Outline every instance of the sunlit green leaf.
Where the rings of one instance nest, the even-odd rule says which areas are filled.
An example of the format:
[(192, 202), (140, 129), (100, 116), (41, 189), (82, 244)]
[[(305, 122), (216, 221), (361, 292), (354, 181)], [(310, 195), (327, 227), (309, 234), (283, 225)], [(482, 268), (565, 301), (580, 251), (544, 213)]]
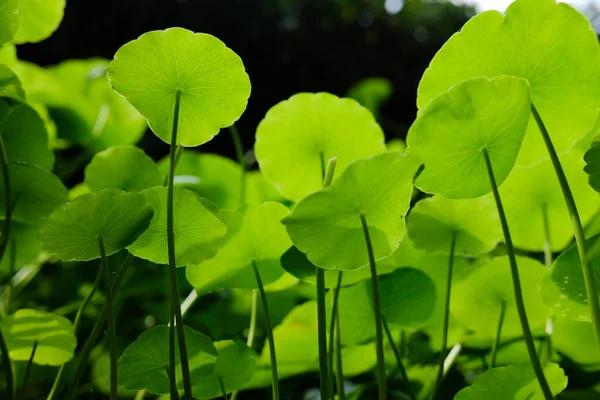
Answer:
[(596, 365), (600, 363), (600, 352), (595, 340), (592, 324), (586, 321), (576, 321), (560, 318), (553, 318), (552, 325), (552, 345), (560, 353), (565, 355), (578, 364), (587, 365)]
[(4, 64), (0, 64), (0, 97), (7, 97), (19, 101), (24, 101), (25, 97), (25, 93), (23, 89), (20, 81), (16, 74), (8, 67)]
[(384, 136), (381, 129), (370, 112), (352, 99), (339, 98), (329, 93), (300, 93), (272, 107), (257, 128), (255, 150), (257, 160), (266, 179), (281, 192), (284, 197), (296, 201), (321, 188), (326, 164), (330, 158), (337, 157), (336, 177), (340, 175), (351, 162), (357, 159), (368, 157), (385, 151)]
[(475, 78), (463, 81), (437, 97), (424, 108), (410, 129), (407, 139), (407, 153), (416, 155), (424, 164), (425, 168), (416, 180), (415, 185), (424, 192), (439, 194), (445, 197), (458, 199), (479, 197), (491, 191), (483, 150), (488, 152), (498, 186), (505, 180), (514, 165), (528, 122), (530, 110), (529, 87), (526, 80), (514, 77), (502, 76), (493, 79)]
[(380, 108), (389, 98), (393, 91), (393, 85), (388, 79), (379, 77), (374, 77), (361, 80), (349, 89), (346, 96), (356, 100), (365, 107), (369, 109), (376, 117), (379, 113)]
[(3, 0), (0, 4), (0, 46), (12, 41), (19, 29), (18, 0)]
[[(12, 221), (10, 232), (10, 242), (0, 263), (0, 273), (9, 273), (11, 266), (11, 261), (14, 256), (14, 269), (16, 271), (27, 264), (33, 262), (39, 254), (41, 250), (41, 243), (38, 237), (42, 226), (35, 224), (29, 224)], [(2, 221), (0, 225), (1, 226), (6, 222)]]
[(312, 194), (300, 202), (293, 211), (292, 215), (284, 220), (289, 234), (296, 247), (307, 254), (308, 259), (317, 266), (326, 269), (353, 270), (366, 266), (368, 261), (364, 234), (361, 221), (362, 214), (367, 222), (376, 260), (389, 256), (396, 249), (404, 234), (404, 217), (409, 207), (413, 178), (419, 166), (418, 160), (413, 157), (394, 152), (389, 152), (364, 160), (359, 160), (350, 165), (338, 179), (334, 180), (332, 186)]
[[(531, 98), (547, 127), (558, 152), (567, 150), (592, 127), (596, 119), (600, 102), (600, 54), (597, 37), (586, 17), (567, 4), (553, 0), (516, 0), (507, 8), (504, 18), (498, 11), (487, 11), (473, 18), (456, 34), (448, 41), (436, 55), (424, 75), (419, 86), (417, 104), (421, 110), (436, 96), (464, 80), (477, 76), (493, 77), (501, 75), (512, 75), (527, 79), (531, 88)], [(530, 164), (547, 156), (540, 132), (532, 118), (518, 162)]]
[(102, 238), (106, 251), (106, 255), (111, 255), (131, 244), (147, 227), (153, 212), (142, 194), (134, 192), (127, 193), (116, 189), (108, 189), (97, 193), (85, 194), (55, 210), (46, 221), (42, 230), (41, 237), (44, 249), (65, 261), (69, 260), (86, 261), (100, 257), (98, 238)]
[[(215, 256), (224, 243), (224, 237), (227, 230), (225, 225), (218, 216), (218, 211), (213, 204), (187, 189), (175, 187), (174, 192), (174, 226), (176, 257), (176, 265), (181, 266), (198, 264)], [(154, 187), (141, 192), (155, 211), (149, 227), (128, 249), (135, 256), (160, 264), (168, 264), (166, 217), (167, 189), (163, 187)]]
[[(460, 391), (454, 399), (458, 400), (543, 400), (544, 398), (540, 387), (532, 368), (529, 364), (516, 364), (504, 367), (497, 367), (490, 369), (477, 378), (472, 385)], [(568, 379), (563, 370), (556, 364), (548, 364), (544, 369), (544, 375), (545, 375), (553, 395), (557, 395), (567, 387)]]
[(260, 204), (247, 204), (236, 211), (228, 220), (226, 243), (215, 257), (200, 264), (187, 267), (187, 280), (200, 292), (218, 288), (256, 288), (257, 284), (252, 265), (255, 262), (264, 284), (273, 282), (283, 275), (284, 271), (280, 264), (281, 255), (291, 246), (291, 242), (281, 221), (288, 214), (288, 210), (283, 204), (272, 202)]
[(397, 151), (403, 153), (405, 152), (406, 147), (406, 143), (404, 140), (400, 139), (396, 138), (398, 139), (393, 139), (389, 141), (386, 144), (388, 152), (389, 151)]
[[(165, 325), (157, 325), (141, 334), (137, 339), (127, 347), (118, 361), (118, 381), (125, 389), (134, 390), (145, 390), (154, 394), (162, 394), (169, 393), (170, 388), (168, 375), (169, 361), (169, 327)], [(209, 337), (184, 325), (185, 338), (188, 353), (191, 382), (199, 383), (213, 373), (217, 359), (217, 351)], [(176, 341), (176, 376), (178, 389), (183, 389), (178, 345)]]
[(49, 37), (58, 27), (63, 17), (65, 5), (65, 0), (18, 0), (18, 14), (20, 23), (18, 32), (14, 40), (15, 44), (20, 44), (30, 42), (34, 43), (39, 42)]
[(63, 317), (51, 313), (30, 309), (22, 309), (0, 321), (0, 326), (10, 354), (10, 358), (14, 361), (29, 361), (35, 342), (38, 343), (33, 362), (37, 364), (58, 366), (70, 360), (73, 356), (77, 341), (71, 321)]
[(118, 145), (110, 148), (104, 151), (97, 153), (85, 169), (85, 178), (84, 183), (93, 191), (98, 191), (109, 188), (120, 189), (127, 191), (140, 191), (152, 187), (161, 185), (165, 175), (161, 173), (156, 164), (150, 157), (145, 154), (143, 150), (131, 145)]
[(221, 41), (215, 37), (204, 33), (197, 33), (181, 28), (171, 28), (163, 31), (151, 31), (124, 45), (118, 50), (108, 68), (108, 76), (113, 88), (127, 99), (147, 120), (154, 133), (163, 140), (170, 144), (176, 93), (181, 92), (181, 99), (179, 120), (178, 143), (186, 146), (196, 146), (207, 142), (218, 133), (221, 128), (232, 125), (241, 115), (245, 109), (250, 92), (250, 83), (241, 59)]

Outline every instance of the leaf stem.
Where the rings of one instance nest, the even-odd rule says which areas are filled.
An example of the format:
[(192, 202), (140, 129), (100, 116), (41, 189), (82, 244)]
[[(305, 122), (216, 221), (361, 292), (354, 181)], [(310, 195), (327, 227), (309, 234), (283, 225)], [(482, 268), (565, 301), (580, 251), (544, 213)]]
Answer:
[(227, 394), (223, 381), (224, 380), (220, 377), (218, 378), (222, 394), (224, 400), (228, 400)]
[(386, 381), (386, 373), (384, 357), (382, 318), (381, 307), (379, 289), (379, 285), (375, 258), (373, 250), (369, 231), (366, 218), (362, 213), (360, 217), (364, 234), (371, 272), (371, 277), (374, 307), (376, 335), (377, 370), (378, 386), (378, 396), (379, 400), (385, 400), (387, 396)]
[(236, 157), (238, 163), (241, 168), (240, 197), (239, 202), (240, 206), (244, 204), (246, 200), (246, 164), (244, 158), (244, 154), (242, 141), (237, 128), (234, 124), (229, 129), (232, 139), (234, 146)]
[[(171, 290), (171, 311), (174, 315), (174, 320), (175, 324), (170, 327), (171, 331), (177, 330), (177, 335), (182, 373), (184, 393), (185, 400), (192, 400), (192, 388), (190, 376), (188, 356), (180, 304), (178, 284), (177, 280), (175, 244), (174, 219), (173, 205), (174, 203), (174, 183), (175, 167), (177, 163), (176, 156), (178, 144), (177, 138), (181, 97), (181, 90), (177, 90), (175, 99), (171, 139), (170, 150), (170, 158), (168, 179), (167, 186), (167, 242), (169, 265), (169, 271)], [(175, 352), (174, 346), (170, 346), (170, 352)], [(175, 359), (170, 358), (171, 362)]]
[[(179, 398), (176, 377), (176, 358), (175, 351), (169, 351), (169, 365), (167, 369), (167, 374), (169, 378), (170, 396), (171, 399), (175, 400)], [(173, 312), (171, 312), (169, 326), (169, 349), (175, 349), (175, 331), (173, 327), (175, 322), (175, 317)]]
[(21, 394), (20, 398), (25, 400), (26, 396), (26, 391), (34, 359), (39, 342), (36, 340), (33, 345), (32, 351), (26, 367), (26, 368), (21, 389)]
[(110, 356), (110, 400), (117, 400), (117, 360), (115, 323), (110, 274), (105, 248), (102, 237), (98, 237), (98, 242), (101, 258), (101, 267), (103, 271), (104, 279), (107, 315), (108, 333)]
[(403, 381), (406, 388), (407, 393), (411, 400), (415, 400), (415, 397), (411, 390), (410, 383), (406, 370), (403, 364), (401, 355), (399, 350), (394, 340), (386, 320), (383, 316), (382, 321), (385, 332), (397, 362), (398, 369), (400, 372)]
[(496, 334), (491, 351), (489, 368), (494, 368), (496, 361), (497, 349), (498, 349), (501, 337), (501, 332), (505, 315), (505, 311), (506, 303), (503, 301), (501, 304), (501, 308), (499, 320), (498, 322)]
[[(248, 331), (248, 335), (246, 343), (249, 348), (253, 347), (255, 335), (257, 319), (258, 297), (258, 289), (252, 289), (252, 295), (250, 317), (250, 322)], [(237, 390), (230, 395), (230, 400), (235, 400), (238, 394)]]
[(252, 261), (252, 265), (261, 299), (263, 308), (270, 354), (270, 365), (272, 381), (272, 386), (273, 400), (279, 400), (279, 389), (278, 370), (277, 365), (275, 344), (271, 319), (269, 311), (267, 298), (257, 265), (255, 261)]
[(587, 256), (587, 247), (583, 228), (573, 195), (570, 188), (559, 158), (553, 144), (548, 131), (545, 126), (541, 117), (536, 108), (532, 103), (532, 112), (543, 138), (561, 188), (563, 195), (570, 217), (581, 264), (588, 303), (595, 336), (598, 346), (600, 346), (600, 307), (597, 290), (595, 284), (594, 273), (590, 261)]
[(519, 318), (523, 333), (523, 337), (528, 351), (531, 364), (542, 391), (546, 400), (550, 400), (554, 399), (543, 372), (540, 361), (537, 355), (527, 317), (524, 303), (516, 258), (514, 248), (507, 221), (499, 193), (490, 158), (486, 148), (482, 149), (485, 161), (489, 179), (501, 223), (510, 264), (511, 273), (516, 305)]
[[(456, 360), (462, 349), (462, 344), (457, 342), (448, 353), (443, 365), (443, 375), (445, 376), (452, 366)], [(437, 378), (437, 374), (430, 378), (426, 383), (419, 394), (418, 400), (424, 400), (430, 398), (429, 393), (434, 389)]]
[[(550, 231), (550, 225), (547, 208), (544, 203), (542, 210), (543, 214), (543, 221), (545, 238), (544, 243), (544, 257), (546, 268), (548, 269), (552, 268), (553, 261), (553, 257), (552, 253)], [(547, 318), (545, 328), (545, 338), (542, 342), (542, 346), (546, 344), (547, 349), (546, 360), (550, 361), (552, 354), (552, 340), (553, 324), (553, 320), (552, 316)], [(539, 354), (543, 354), (540, 348)]]
[(330, 391), (329, 395), (333, 400), (335, 398), (334, 381), (334, 344), (337, 326), (339, 319), (337, 314), (338, 308), (339, 292), (340, 292), (343, 275), (343, 271), (339, 271), (336, 286), (336, 288), (332, 291), (333, 295), (333, 299), (330, 320), (330, 330), (328, 350), (329, 381), (330, 387)]
[(334, 348), (336, 363), (336, 380), (338, 400), (345, 400), (345, 390), (343, 370), (342, 355), (341, 336), (341, 332), (339, 314), (336, 313), (335, 324), (336, 329), (335, 332), (335, 350)]

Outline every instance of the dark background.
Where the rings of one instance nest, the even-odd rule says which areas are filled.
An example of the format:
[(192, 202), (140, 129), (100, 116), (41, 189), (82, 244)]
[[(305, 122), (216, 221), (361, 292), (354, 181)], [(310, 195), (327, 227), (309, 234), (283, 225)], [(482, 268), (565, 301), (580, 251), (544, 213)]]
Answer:
[[(253, 86), (248, 108), (238, 124), (246, 150), (252, 147), (256, 127), (270, 107), (298, 92), (326, 91), (343, 96), (349, 87), (363, 78), (377, 76), (388, 78), (394, 85), (394, 93), (382, 110), (382, 125), (388, 137), (404, 136), (416, 113), (416, 91), (420, 77), (435, 53), (452, 33), (456, 32), (475, 11), (471, 8), (455, 6), (443, 1), (405, 0), (403, 9), (393, 16), (386, 12), (383, 0), (221, 0), (67, 0), (65, 16), (58, 30), (44, 42), (19, 47), (19, 57), (46, 66), (71, 58), (103, 57), (110, 59), (121, 45), (148, 31), (178, 26), (215, 35), (242, 57)], [(200, 149), (235, 157), (229, 135), (221, 134)], [(152, 156), (158, 158), (166, 154), (168, 147), (148, 132), (140, 145)]]

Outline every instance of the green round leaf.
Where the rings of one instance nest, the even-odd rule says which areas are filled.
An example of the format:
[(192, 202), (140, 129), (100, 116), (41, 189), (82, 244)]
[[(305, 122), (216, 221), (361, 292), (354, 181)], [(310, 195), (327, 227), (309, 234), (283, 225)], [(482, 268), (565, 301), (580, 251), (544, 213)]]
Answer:
[[(437, 301), (435, 286), (432, 280), (423, 272), (413, 268), (400, 268), (390, 274), (379, 276), (381, 308), (383, 316), (389, 324), (410, 328), (418, 327), (426, 323), (433, 313)], [(342, 342), (347, 345), (360, 343), (368, 341), (375, 337), (375, 322), (374, 315), (372, 285), (370, 281), (363, 281), (353, 286), (341, 289), (338, 301), (338, 312), (340, 324)]]
[(272, 107), (257, 128), (255, 148), (256, 158), (265, 177), (286, 198), (297, 201), (322, 188), (324, 169), (329, 158), (337, 157), (336, 176), (340, 175), (351, 162), (357, 159), (368, 157), (386, 151), (383, 132), (370, 112), (352, 99), (340, 98), (328, 93), (300, 93)]
[(86, 167), (84, 183), (88, 186), (91, 191), (98, 191), (109, 188), (120, 189), (127, 191), (140, 191), (152, 187), (161, 185), (164, 177), (156, 164), (150, 157), (145, 154), (143, 150), (132, 145), (118, 145), (97, 153)]
[(502, 184), (515, 163), (528, 122), (530, 111), (529, 88), (526, 80), (514, 77), (502, 76), (493, 79), (475, 78), (464, 81), (434, 99), (422, 111), (410, 129), (407, 139), (407, 153), (416, 155), (424, 163), (425, 168), (416, 180), (415, 185), (424, 192), (439, 194), (445, 197), (457, 199), (479, 197), (491, 191), (483, 150), (487, 150), (498, 186)]
[[(193, 192), (183, 188), (174, 187), (174, 226), (176, 257), (176, 265), (181, 266), (198, 264), (215, 256), (224, 243), (224, 237), (227, 229), (225, 225), (220, 219), (214, 205)], [(168, 264), (166, 219), (167, 189), (163, 187), (154, 187), (141, 192), (154, 211), (154, 214), (149, 227), (128, 249), (131, 253), (137, 257), (149, 260), (157, 264)]]
[[(10, 181), (11, 197), (11, 205), (13, 208), (12, 218), (16, 221), (31, 223), (36, 223), (40, 222), (51, 214), (53, 210), (67, 201), (68, 197), (68, 191), (59, 178), (50, 172), (44, 169), (34, 165), (23, 163), (9, 163), (8, 168)], [(5, 219), (5, 213), (6, 201), (4, 189), (5, 185), (3, 174), (0, 175), (0, 216)]]
[[(236, 209), (240, 204), (240, 189), (242, 177), (242, 171), (239, 165), (230, 159), (216, 154), (204, 153), (199, 153), (191, 150), (183, 152), (176, 166), (174, 181), (176, 185), (180, 186), (193, 191), (204, 197), (221, 209)], [(166, 158), (159, 162), (159, 167), (162, 173), (167, 175), (170, 161)]]
[(109, 189), (96, 193), (85, 194), (55, 210), (46, 221), (41, 234), (41, 239), (45, 250), (66, 261), (85, 261), (100, 258), (98, 238), (102, 238), (105, 247), (106, 255), (111, 255), (131, 244), (147, 227), (153, 212), (142, 194), (134, 192), (127, 193), (116, 189)]
[(461, 200), (451, 200), (437, 195), (420, 201), (413, 207), (408, 217), (407, 223), (408, 235), (417, 248), (443, 254), (449, 254), (453, 236), (455, 240), (455, 254), (469, 255), (473, 256), (489, 252), (494, 249), (503, 238), (500, 223), (494, 201), (489, 197)]
[(246, 203), (261, 203), (269, 201), (285, 202), (285, 198), (268, 182), (267, 182), (262, 173), (258, 170), (251, 171), (246, 171)]
[(21, 103), (10, 103), (5, 99), (0, 99), (0, 130), (5, 147), (8, 161), (19, 161), (37, 165), (46, 169), (51, 170), (54, 164), (54, 154), (48, 144), (48, 137), (45, 125), (43, 121), (35, 110), (28, 105)]
[[(550, 243), (553, 251), (560, 251), (569, 245), (573, 239), (573, 232), (570, 218), (558, 180), (550, 160), (544, 160), (529, 167), (516, 167), (507, 178), (500, 191), (512, 237), (515, 246), (528, 251), (543, 251), (546, 238), (544, 218), (548, 221)], [(562, 155), (560, 160), (567, 178), (576, 203), (580, 218), (584, 224), (592, 218), (600, 206), (600, 198), (588, 185), (586, 175), (583, 171), (582, 151), (573, 148), (569, 153)]]
[(376, 260), (389, 256), (398, 246), (404, 234), (404, 216), (408, 210), (412, 189), (413, 178), (419, 166), (416, 158), (395, 152), (389, 152), (364, 160), (358, 160), (349, 166), (339, 178), (329, 187), (312, 194), (300, 202), (293, 211), (292, 215), (283, 221), (295, 246), (307, 255), (308, 259), (318, 267), (326, 269), (354, 270), (365, 266), (369, 263), (365, 239), (361, 221), (361, 214), (366, 218)]
[(21, 101), (25, 101), (25, 93), (23, 89), (20, 81), (17, 75), (9, 68), (5, 64), (0, 64), (0, 97), (6, 97), (14, 100)]
[[(512, 75), (527, 79), (531, 88), (531, 97), (547, 128), (558, 153), (567, 150), (593, 126), (600, 106), (600, 54), (597, 37), (586, 17), (567, 4), (553, 0), (516, 0), (507, 8), (504, 18), (499, 12), (493, 11), (484, 12), (473, 18), (457, 34), (453, 35), (437, 54), (424, 74), (419, 86), (417, 103), (420, 109), (426, 106), (434, 97), (466, 79), (479, 76), (492, 77), (503, 75)], [(530, 164), (548, 156), (541, 135), (532, 117), (518, 163)]]
[[(9, 273), (11, 268), (11, 258), (14, 257), (14, 267), (17, 271), (22, 267), (34, 261), (41, 251), (41, 243), (38, 236), (42, 227), (36, 224), (19, 223), (15, 221), (11, 221), (10, 233), (11, 243), (7, 246), (6, 251), (0, 263), (0, 273)], [(0, 231), (4, 225), (5, 221), (0, 221)], [(14, 244), (14, 255), (13, 252), (13, 242)]]
[(192, 388), (194, 398), (199, 399), (210, 399), (222, 396), (221, 381), (227, 394), (243, 388), (246, 383), (251, 379), (256, 367), (256, 356), (253, 350), (248, 347), (245, 343), (239, 341), (225, 340), (226, 341), (215, 342), (214, 345), (217, 351), (217, 359), (213, 373)]
[(59, 366), (69, 361), (73, 356), (77, 341), (72, 323), (67, 319), (61, 316), (47, 312), (30, 309), (22, 309), (0, 321), (0, 325), (12, 361), (29, 361), (35, 342), (39, 343), (33, 361), (37, 365), (46, 365)]
[(280, 259), (283, 253), (291, 246), (291, 242), (281, 221), (290, 212), (284, 205), (273, 202), (268, 202), (261, 204), (246, 204), (235, 212), (228, 220), (226, 243), (215, 257), (206, 261), (201, 264), (188, 267), (186, 272), (188, 281), (201, 293), (218, 288), (256, 288), (257, 284), (252, 266), (255, 262), (264, 284), (273, 282), (280, 278), (284, 272), (280, 264)]
[[(540, 387), (530, 364), (517, 364), (504, 367), (496, 367), (488, 370), (478, 377), (472, 385), (462, 390), (455, 396), (455, 400), (543, 400), (544, 398)], [(567, 387), (568, 379), (563, 370), (557, 364), (551, 363), (544, 367), (544, 374), (547, 380), (553, 395), (557, 395)]]
[(18, 0), (18, 13), (20, 24), (18, 32), (14, 40), (15, 44), (20, 44), (30, 42), (32, 43), (39, 42), (49, 37), (58, 27), (63, 17), (65, 5), (65, 0)]
[(12, 41), (19, 29), (18, 0), (3, 0), (0, 4), (0, 46)]
[(348, 90), (347, 96), (356, 100), (365, 107), (369, 109), (373, 115), (378, 116), (380, 108), (390, 97), (393, 91), (393, 85), (388, 79), (379, 77), (372, 77), (361, 80)]
[[(508, 257), (500, 256), (483, 265), (452, 289), (451, 312), (457, 320), (480, 336), (493, 339), (496, 335), (497, 325), (503, 302), (505, 305), (505, 315), (502, 330), (502, 338), (508, 338), (517, 337), (523, 335), (517, 312)], [(543, 326), (549, 313), (539, 297), (538, 292), (539, 285), (543, 278), (546, 268), (538, 261), (524, 257), (517, 257), (517, 262), (524, 302), (529, 324), (532, 329)]]
[[(165, 325), (158, 325), (145, 331), (133, 342), (125, 350), (118, 361), (118, 381), (120, 385), (129, 390), (145, 390), (154, 394), (164, 394), (169, 393), (170, 387), (168, 375), (169, 361), (169, 327)], [(213, 373), (217, 359), (217, 351), (209, 337), (184, 325), (185, 338), (189, 363), (191, 382), (198, 383)], [(178, 389), (183, 389), (178, 344), (176, 340), (176, 380)]]
[(552, 339), (552, 344), (557, 351), (575, 362), (584, 366), (589, 365), (600, 364), (600, 351), (596, 343), (592, 325), (589, 321), (576, 321), (560, 318), (553, 318)]
[[(545, 305), (550, 308), (557, 317), (562, 318), (580, 321), (591, 321), (590, 316), (587, 296), (582, 269), (577, 246), (571, 246), (556, 259), (551, 269), (547, 270), (540, 287), (540, 294)], [(594, 272), (594, 279), (596, 287), (600, 287), (600, 258), (595, 258), (590, 261)], [(599, 236), (594, 236), (593, 238), (586, 240), (589, 249), (593, 245)]]
[(108, 68), (108, 76), (113, 88), (127, 99), (147, 120), (154, 133), (165, 142), (170, 143), (175, 101), (177, 92), (181, 92), (178, 139), (178, 143), (185, 146), (197, 146), (211, 140), (221, 128), (231, 126), (241, 115), (246, 107), (251, 87), (241, 59), (221, 41), (215, 37), (207, 34), (197, 33), (181, 28), (171, 28), (163, 31), (151, 31), (124, 45), (118, 50)]

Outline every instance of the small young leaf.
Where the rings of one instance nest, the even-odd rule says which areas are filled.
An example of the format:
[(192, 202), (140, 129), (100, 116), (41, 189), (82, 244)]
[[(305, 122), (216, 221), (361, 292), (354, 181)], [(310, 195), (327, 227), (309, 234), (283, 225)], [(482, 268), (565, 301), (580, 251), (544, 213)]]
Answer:
[(97, 153), (86, 167), (84, 183), (94, 192), (109, 188), (120, 189), (127, 191), (139, 191), (161, 185), (164, 176), (161, 172), (156, 164), (150, 157), (145, 154), (143, 150), (132, 145), (118, 145)]
[(475, 78), (464, 81), (432, 100), (422, 111), (410, 129), (407, 139), (407, 153), (415, 155), (425, 164), (425, 168), (416, 180), (415, 185), (424, 192), (439, 194), (445, 197), (456, 199), (479, 197), (491, 191), (483, 150), (488, 152), (498, 185), (504, 181), (515, 163), (528, 122), (530, 112), (529, 87), (526, 80), (514, 77), (502, 76), (493, 79)]
[(455, 254), (476, 256), (493, 250), (503, 238), (500, 223), (494, 201), (488, 197), (463, 200), (452, 200), (439, 196), (435, 196), (419, 201), (412, 209), (407, 220), (408, 235), (417, 248), (440, 254), (449, 254), (452, 241), (455, 235)]
[(142, 194), (134, 192), (127, 193), (116, 189), (108, 189), (97, 193), (85, 194), (55, 210), (46, 221), (42, 230), (41, 237), (44, 249), (65, 261), (87, 261), (100, 257), (98, 239), (102, 237), (107, 255), (111, 255), (131, 244), (147, 227), (153, 212)]
[(17, 33), (20, 25), (18, 11), (18, 0), (3, 0), (0, 4), (0, 46), (5, 44), (11, 42)]
[[(488, 370), (478, 377), (472, 385), (462, 390), (455, 396), (455, 400), (479, 400), (483, 399), (490, 400), (544, 400), (539, 384), (532, 369), (530, 364), (516, 364), (504, 367), (496, 367)], [(563, 370), (557, 364), (551, 363), (544, 367), (544, 373), (553, 395), (557, 395), (567, 387), (568, 379)]]
[(281, 255), (291, 246), (291, 242), (281, 221), (290, 212), (284, 205), (273, 202), (268, 202), (261, 204), (247, 204), (240, 208), (229, 218), (226, 243), (215, 257), (198, 265), (188, 266), (186, 272), (188, 280), (200, 293), (218, 288), (256, 288), (257, 284), (251, 264), (255, 262), (264, 284), (276, 281), (284, 272), (280, 264)]
[(14, 361), (29, 361), (35, 341), (38, 344), (33, 362), (40, 365), (46, 365), (59, 366), (69, 361), (73, 356), (77, 341), (72, 323), (64, 317), (43, 311), (28, 309), (22, 309), (0, 321), (0, 325), (10, 354), (10, 358)]
[(357, 160), (329, 187), (314, 193), (298, 203), (291, 216), (283, 221), (293, 242), (298, 249), (306, 253), (309, 260), (318, 267), (326, 269), (353, 270), (366, 266), (368, 262), (364, 233), (361, 222), (361, 214), (367, 220), (376, 260), (382, 259), (392, 254), (396, 249), (404, 234), (404, 217), (409, 207), (413, 178), (419, 167), (419, 163), (416, 158), (395, 152), (389, 152), (364, 160)]
[(336, 176), (340, 176), (346, 167), (354, 160), (371, 156), (385, 151), (384, 137), (383, 132), (370, 112), (352, 99), (340, 98), (328, 93), (300, 93), (272, 107), (257, 128), (255, 150), (257, 160), (266, 179), (280, 191), (283, 196), (293, 201), (297, 201), (318, 190), (322, 187), (323, 176), (327, 161), (332, 157), (337, 157)]
[(222, 396), (221, 381), (226, 393), (230, 393), (243, 388), (246, 383), (251, 379), (256, 367), (256, 356), (253, 350), (248, 347), (245, 343), (239, 341), (225, 340), (214, 343), (217, 353), (217, 359), (213, 373), (192, 388), (194, 398), (199, 399), (208, 399), (217, 398)]
[(18, 0), (18, 14), (20, 22), (19, 29), (14, 41), (16, 44), (31, 43), (39, 42), (49, 37), (58, 27), (64, 15), (65, 0)]
[[(504, 17), (497, 11), (483, 12), (467, 22), (460, 32), (452, 36), (432, 60), (419, 85), (417, 104), (421, 110), (436, 96), (462, 81), (475, 77), (493, 77), (501, 75), (517, 76), (528, 80), (531, 88), (531, 98), (542, 118), (559, 153), (567, 150), (591, 128), (595, 121), (600, 103), (600, 55), (597, 36), (586, 17), (567, 4), (553, 0), (516, 0), (507, 9)], [(523, 146), (527, 150), (520, 153), (518, 163), (530, 164), (548, 156), (537, 125), (532, 121), (528, 127)], [(500, 128), (506, 124), (497, 124)]]
[[(223, 244), (227, 229), (225, 224), (219, 219), (218, 212), (212, 204), (195, 193), (184, 188), (174, 187), (174, 224), (176, 259), (176, 266), (180, 266), (198, 264), (216, 255)], [(154, 187), (141, 192), (154, 211), (154, 215), (148, 228), (128, 249), (132, 254), (138, 257), (149, 260), (157, 264), (168, 264), (166, 220), (167, 189), (163, 187)]]
[[(496, 337), (497, 323), (504, 302), (505, 307), (502, 337), (507, 338), (522, 336), (522, 331), (517, 312), (508, 257), (502, 256), (493, 259), (476, 270), (453, 288), (451, 303), (451, 312), (457, 320), (480, 336), (486, 338), (492, 338)], [(529, 323), (532, 329), (543, 326), (549, 313), (539, 297), (538, 290), (546, 269), (540, 262), (526, 257), (517, 257), (520, 278), (524, 301)]]
[(172, 28), (162, 31), (151, 31), (124, 45), (118, 50), (108, 68), (108, 76), (113, 88), (127, 99), (147, 120), (149, 125), (156, 135), (166, 142), (170, 144), (174, 113), (174, 106), (178, 91), (181, 95), (179, 122), (178, 143), (185, 146), (197, 146), (211, 140), (221, 128), (231, 126), (241, 115), (245, 109), (250, 92), (250, 82), (241, 59), (221, 41), (215, 37), (207, 34), (197, 33), (181, 28)]
[[(154, 394), (164, 394), (169, 393), (170, 388), (168, 372), (169, 366), (169, 327), (165, 325), (158, 325), (145, 331), (133, 342), (125, 350), (118, 361), (118, 380), (120, 385), (129, 390), (145, 390)], [(213, 373), (217, 359), (217, 351), (209, 337), (184, 325), (186, 345), (189, 359), (190, 375), (191, 381), (198, 384)], [(176, 380), (178, 389), (183, 389), (178, 344), (176, 340)]]

